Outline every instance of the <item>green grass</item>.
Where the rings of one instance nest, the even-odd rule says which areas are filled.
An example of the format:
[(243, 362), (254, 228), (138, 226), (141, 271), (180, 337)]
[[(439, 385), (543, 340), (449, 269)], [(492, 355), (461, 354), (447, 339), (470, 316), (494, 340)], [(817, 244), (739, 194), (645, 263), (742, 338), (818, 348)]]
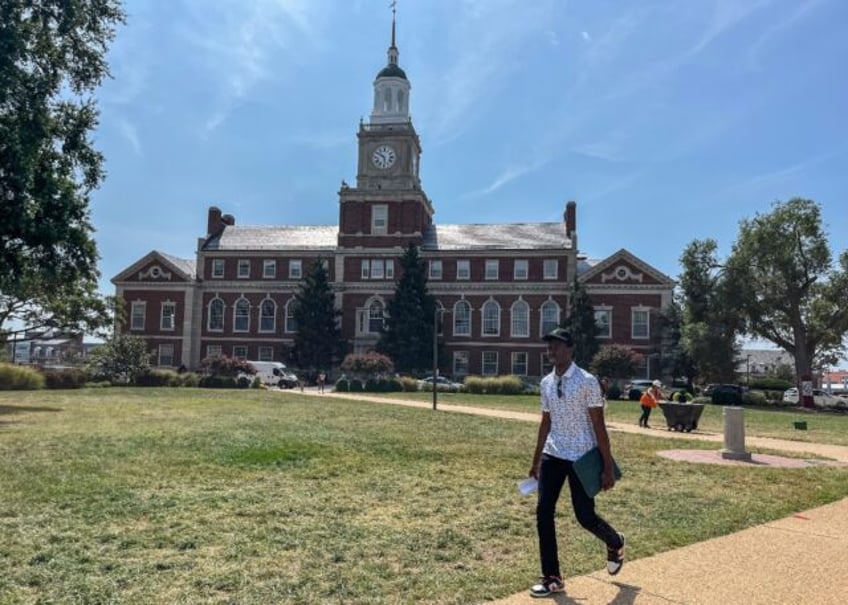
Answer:
[[(527, 474), (537, 427), (528, 423), (278, 392), (116, 388), (0, 394), (0, 536), (0, 603), (475, 603), (525, 590), (538, 574), (533, 498), (520, 497), (514, 483)], [(599, 498), (599, 510), (628, 536), (630, 556), (637, 558), (734, 531), (848, 496), (848, 468), (775, 469), (697, 466), (661, 459), (656, 450), (710, 445), (616, 433), (613, 446), (625, 477), (615, 489)], [(603, 568), (603, 546), (575, 524), (565, 497), (560, 506), (559, 534), (565, 574), (571, 575)]]
[[(814, 412), (782, 409), (752, 408), (745, 409), (746, 436), (754, 436), (839, 445), (848, 445), (848, 414), (835, 412)], [(461, 393), (438, 393), (438, 403), (490, 408), (532, 413), (539, 413), (539, 395), (500, 396), (494, 395), (476, 395)], [(608, 421), (636, 425), (641, 411), (638, 402), (624, 401), (609, 401), (605, 414)], [(723, 406), (706, 404), (699, 425), (699, 430), (718, 433), (723, 432)], [(432, 393), (392, 393), (377, 396), (432, 402)], [(654, 427), (665, 427), (666, 423), (661, 410), (657, 409), (651, 414), (651, 422)], [(795, 429), (793, 423), (799, 420), (807, 422), (808, 429), (804, 431)]]

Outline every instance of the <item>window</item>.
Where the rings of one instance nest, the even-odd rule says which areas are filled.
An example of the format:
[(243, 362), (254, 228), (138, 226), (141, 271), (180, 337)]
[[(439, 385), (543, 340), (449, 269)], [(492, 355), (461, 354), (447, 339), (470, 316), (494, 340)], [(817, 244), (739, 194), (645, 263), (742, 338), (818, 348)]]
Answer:
[(233, 332), (247, 332), (249, 329), (249, 320), (250, 304), (248, 300), (242, 298), (235, 302)]
[(482, 310), (483, 325), (482, 330), (482, 336), (498, 336), (500, 331), (500, 308), (497, 302), (491, 300), (484, 303)]
[(368, 332), (374, 333), (378, 333), (382, 331), (384, 324), (384, 305), (379, 301), (374, 301), (369, 305), (368, 320)]
[(457, 260), (456, 279), (459, 280), (469, 280), (471, 276), (470, 265), (470, 260)]
[(296, 303), (296, 299), (290, 299), (286, 306), (286, 310), (285, 333), (293, 333), (297, 332), (297, 323), (295, 317)]
[(598, 329), (597, 338), (612, 338), (611, 325), (611, 308), (595, 308), (595, 319)]
[(160, 330), (175, 330), (175, 319), (176, 303), (169, 302), (162, 303), (161, 311)]
[(223, 278), (224, 276), (225, 263), (224, 259), (212, 259), (212, 278)]
[(208, 324), (208, 330), (213, 331), (223, 331), (224, 327), (224, 304), (223, 300), (216, 298), (211, 301), (209, 305)]
[(160, 344), (158, 348), (158, 366), (174, 366), (174, 344)]
[(248, 278), (250, 277), (250, 259), (238, 259), (238, 268), (237, 277), (241, 279)]
[(433, 260), (429, 262), (429, 279), (433, 279), (438, 280), (442, 279), (442, 260)]
[(137, 301), (131, 303), (131, 319), (130, 330), (144, 330), (145, 326), (146, 306), (146, 302)]
[(393, 263), (393, 259), (363, 259), (361, 266), (361, 279), (394, 279)]
[(298, 259), (294, 260), (289, 260), (289, 279), (302, 279), (302, 261)]
[(273, 333), (275, 331), (276, 303), (271, 299), (264, 299), (260, 306), (260, 319), (259, 332), (269, 332)]
[(272, 279), (276, 277), (276, 260), (263, 260), (263, 278)]
[(513, 352), (511, 355), (511, 374), (518, 376), (527, 376), (528, 372), (528, 354), (525, 352)]
[(454, 327), (453, 332), (454, 336), (471, 336), (471, 305), (466, 301), (462, 300), (455, 304), (453, 313), (454, 319)]
[(548, 280), (556, 280), (558, 277), (558, 261), (555, 259), (545, 259), (543, 262), (543, 279)]
[(385, 261), (385, 275), (386, 279), (394, 279), (394, 274), (393, 267), (394, 267), (392, 258)]
[(384, 279), (384, 265), (382, 261), (378, 260), (371, 260), (371, 279)]
[(219, 345), (208, 345), (206, 348), (206, 357), (217, 357), (222, 355), (222, 347)]
[(470, 355), (468, 351), (455, 351), (453, 354), (453, 371), (454, 377), (459, 376), (467, 376), (469, 373), (470, 359)]
[(558, 327), (560, 311), (558, 304), (551, 300), (549, 300), (542, 304), (541, 309), (541, 326), (540, 335), (543, 336), (549, 333), (553, 330)]
[(529, 322), (529, 306), (524, 300), (519, 300), (512, 305), (511, 312), (511, 336), (516, 337), (529, 337), (530, 333)]
[(233, 346), (233, 357), (237, 359), (243, 359), (241, 360), (247, 359), (248, 353), (248, 348), (245, 346)]
[(273, 347), (269, 346), (258, 346), (258, 361), (273, 361)]
[(498, 374), (498, 352), (494, 351), (483, 351), (482, 356), (482, 366), (481, 371), (482, 375), (492, 376)]
[(648, 339), (650, 335), (650, 323), (649, 319), (650, 315), (648, 308), (633, 308), (631, 311), (631, 337), (634, 339)]
[(499, 273), (499, 261), (496, 259), (489, 259), (485, 261), (485, 280), (497, 280)]
[(541, 375), (544, 376), (552, 372), (553, 370), (553, 366), (547, 354), (542, 352), (540, 361)]
[(514, 280), (528, 280), (529, 270), (528, 260), (514, 260)]
[(371, 230), (372, 234), (387, 234), (387, 225), (388, 205), (376, 205), (372, 207), (372, 221)]

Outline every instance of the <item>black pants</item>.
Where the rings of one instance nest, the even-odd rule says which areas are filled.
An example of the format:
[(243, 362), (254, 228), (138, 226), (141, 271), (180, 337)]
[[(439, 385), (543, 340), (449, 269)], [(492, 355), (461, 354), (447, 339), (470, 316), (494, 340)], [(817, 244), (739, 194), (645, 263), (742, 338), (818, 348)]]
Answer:
[(542, 575), (561, 577), (559, 565), (557, 540), (555, 529), (555, 514), (556, 504), (566, 479), (568, 479), (574, 513), (580, 525), (604, 542), (608, 548), (619, 549), (622, 545), (621, 538), (615, 529), (595, 513), (594, 499), (587, 495), (573, 469), (572, 462), (543, 454), (540, 467), (537, 508), (536, 513), (540, 552)]
[(649, 406), (641, 405), (642, 414), (639, 420), (639, 426), (648, 427), (648, 420), (651, 413), (652, 408), (648, 407)]

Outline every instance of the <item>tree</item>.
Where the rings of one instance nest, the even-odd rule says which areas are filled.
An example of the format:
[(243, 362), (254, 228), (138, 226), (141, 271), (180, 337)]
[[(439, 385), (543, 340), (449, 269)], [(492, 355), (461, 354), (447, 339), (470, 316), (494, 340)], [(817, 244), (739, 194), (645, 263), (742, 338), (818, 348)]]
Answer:
[(598, 331), (593, 304), (584, 285), (575, 276), (573, 283), (571, 297), (570, 313), (563, 326), (570, 331), (574, 342), (574, 359), (578, 366), (588, 368), (599, 349), (599, 344), (597, 338)]
[(744, 329), (749, 334), (772, 342), (794, 356), (796, 375), (801, 377), (824, 365), (833, 364), (844, 350), (843, 342), (848, 328), (848, 252), (844, 250), (835, 264), (822, 226), (820, 206), (812, 200), (794, 198), (786, 202), (776, 202), (770, 212), (741, 222), (738, 236), (727, 262), (728, 281), (734, 296), (734, 303), (744, 321)]
[(663, 374), (673, 377), (686, 377), (689, 390), (693, 389), (694, 380), (697, 374), (695, 364), (683, 341), (683, 310), (681, 304), (675, 299), (659, 313), (660, 353), (660, 364)]
[(419, 255), (418, 248), (410, 243), (404, 251), (400, 261), (401, 276), (396, 285), (394, 297), (386, 306), (387, 321), (377, 345), (377, 350), (389, 356), (393, 361), (397, 370), (401, 372), (421, 372), (432, 366), (434, 323), (437, 305), (434, 297), (427, 292), (427, 276), (424, 262)]
[(109, 71), (104, 57), (117, 25), (125, 19), (118, 0), (4, 0), (0, 5), (0, 217), (0, 327), (19, 312), (29, 327), (51, 326), (64, 327), (102, 325), (104, 302), (96, 293), (98, 258), (89, 216), (89, 195), (103, 181), (102, 155), (93, 148), (89, 135), (97, 125), (98, 113), (92, 95)]
[(304, 279), (294, 299), (293, 317), (296, 324), (292, 356), (300, 367), (316, 370), (331, 368), (346, 349), (346, 344), (341, 335), (339, 320), (341, 313), (335, 306), (335, 296), (330, 284), (324, 259), (317, 259)]
[(150, 368), (152, 355), (143, 337), (127, 334), (114, 334), (111, 338), (93, 350), (89, 359), (88, 366), (91, 373), (96, 377), (134, 385), (138, 376)]
[(682, 342), (701, 380), (713, 382), (732, 382), (735, 378), (736, 359), (739, 351), (737, 336), (741, 327), (741, 321), (731, 299), (731, 290), (716, 256), (717, 244), (713, 239), (692, 241), (685, 249), (680, 259), (684, 269), (680, 279), (683, 313)]
[(601, 345), (599, 349), (592, 361), (589, 367), (593, 373), (600, 377), (609, 377), (615, 379), (625, 378), (633, 375), (638, 367), (642, 364), (643, 359), (642, 355), (623, 345)]

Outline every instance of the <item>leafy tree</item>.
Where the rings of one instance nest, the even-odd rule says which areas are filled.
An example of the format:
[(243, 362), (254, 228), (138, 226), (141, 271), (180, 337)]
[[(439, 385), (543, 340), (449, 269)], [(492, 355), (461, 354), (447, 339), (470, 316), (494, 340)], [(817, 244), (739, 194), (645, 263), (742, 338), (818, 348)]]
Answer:
[(131, 384), (135, 384), (137, 377), (150, 368), (152, 355), (143, 337), (127, 334), (114, 334), (111, 338), (93, 350), (89, 358), (88, 367), (91, 374), (98, 378)]
[(391, 360), (387, 356), (372, 352), (364, 354), (348, 354), (343, 361), (341, 365), (342, 371), (350, 374), (357, 378), (362, 379), (373, 377), (379, 377), (392, 374), (394, 371), (394, 366)]
[(843, 251), (835, 265), (822, 225), (820, 206), (812, 200), (794, 198), (786, 202), (776, 202), (770, 212), (741, 222), (739, 234), (727, 262), (727, 272), (735, 306), (744, 320), (744, 328), (749, 334), (771, 341), (794, 356), (796, 374), (800, 377), (823, 365), (833, 364), (844, 350), (843, 340), (848, 329), (848, 251)]
[(4, 0), (0, 5), (0, 217), (0, 327), (11, 318), (21, 319), (28, 327), (55, 326), (64, 328), (102, 326), (105, 303), (96, 293), (98, 258), (88, 211), (89, 194), (103, 181), (102, 155), (94, 149), (88, 134), (96, 128), (98, 114), (92, 94), (108, 74), (105, 55), (117, 25), (125, 19), (118, 0)]
[(686, 377), (688, 387), (692, 389), (697, 374), (695, 364), (683, 341), (683, 310), (681, 305), (676, 299), (659, 313), (660, 353), (660, 363), (663, 374), (674, 377)]
[(741, 327), (741, 321), (732, 301), (732, 291), (718, 262), (716, 255), (717, 244), (713, 239), (692, 241), (685, 249), (680, 259), (684, 269), (680, 279), (683, 313), (682, 342), (701, 380), (712, 382), (732, 382), (735, 378), (735, 360), (738, 356), (737, 336)]
[(386, 311), (387, 315), (386, 325), (377, 344), (377, 350), (389, 356), (394, 362), (396, 369), (401, 372), (417, 372), (424, 371), (432, 365), (434, 326), (434, 319), (437, 307), (435, 298), (427, 292), (427, 275), (424, 262), (419, 255), (418, 248), (410, 243), (400, 259), (401, 276), (396, 285), (394, 297), (387, 305)]
[(331, 368), (340, 357), (346, 348), (346, 343), (342, 337), (339, 325), (340, 311), (335, 308), (335, 295), (329, 282), (327, 270), (323, 259), (317, 259), (295, 295), (293, 315), (296, 325), (292, 356), (299, 367), (317, 370)]
[(575, 277), (572, 288), (571, 297), (570, 313), (565, 322), (563, 327), (569, 330), (574, 341), (574, 355), (575, 361), (580, 367), (588, 368), (599, 349), (599, 344), (597, 338), (598, 331), (593, 304), (584, 285)]
[(598, 376), (616, 379), (626, 378), (632, 376), (643, 362), (643, 356), (626, 346), (613, 344), (600, 346), (589, 367)]

